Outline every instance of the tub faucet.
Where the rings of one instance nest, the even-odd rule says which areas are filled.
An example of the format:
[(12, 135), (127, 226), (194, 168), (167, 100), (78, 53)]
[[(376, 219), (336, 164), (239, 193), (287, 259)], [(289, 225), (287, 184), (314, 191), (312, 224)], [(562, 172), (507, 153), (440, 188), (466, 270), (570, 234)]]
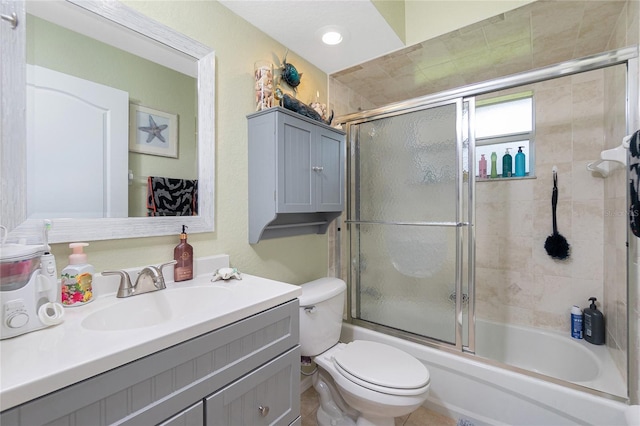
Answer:
[(134, 284), (132, 286), (129, 274), (124, 271), (119, 270), (113, 271), (106, 271), (102, 272), (102, 275), (120, 275), (120, 283), (117, 294), (117, 298), (123, 298), (145, 293), (165, 289), (166, 285), (162, 272), (162, 269), (166, 266), (176, 264), (176, 260), (159, 265), (158, 267), (154, 266), (147, 266), (140, 271)]

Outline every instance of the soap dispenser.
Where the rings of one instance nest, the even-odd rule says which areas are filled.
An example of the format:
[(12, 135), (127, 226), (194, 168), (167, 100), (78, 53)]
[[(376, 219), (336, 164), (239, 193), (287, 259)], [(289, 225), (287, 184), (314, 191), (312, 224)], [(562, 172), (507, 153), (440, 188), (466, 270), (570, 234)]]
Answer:
[(496, 178), (498, 177), (497, 172), (497, 156), (496, 152), (492, 152), (491, 157), (491, 168), (490, 177), (492, 178)]
[(506, 150), (505, 154), (502, 159), (502, 177), (511, 177), (512, 175), (512, 157), (509, 152), (510, 148), (506, 148)]
[(583, 335), (585, 340), (593, 344), (600, 345), (605, 344), (605, 336), (604, 317), (601, 311), (598, 310), (595, 303), (597, 299), (592, 297), (588, 299), (591, 301), (589, 308), (585, 308), (583, 312), (584, 317), (583, 326)]
[(186, 226), (182, 224), (182, 232), (180, 235), (180, 241), (174, 250), (174, 260), (177, 262), (174, 266), (174, 282), (178, 282), (193, 279), (193, 248), (187, 241)]
[(487, 161), (484, 154), (481, 154), (481, 158), (479, 161), (479, 178), (486, 179), (487, 177)]
[(517, 177), (521, 177), (525, 176), (525, 155), (522, 150), (523, 146), (519, 146), (518, 148), (518, 152), (515, 156), (515, 176)]
[(72, 253), (69, 257), (69, 265), (64, 268), (61, 273), (61, 299), (62, 303), (65, 307), (78, 306), (91, 302), (93, 299), (92, 280), (95, 272), (94, 267), (87, 262), (87, 254), (83, 253), (83, 248), (89, 245), (88, 243), (72, 243), (68, 245), (72, 249)]

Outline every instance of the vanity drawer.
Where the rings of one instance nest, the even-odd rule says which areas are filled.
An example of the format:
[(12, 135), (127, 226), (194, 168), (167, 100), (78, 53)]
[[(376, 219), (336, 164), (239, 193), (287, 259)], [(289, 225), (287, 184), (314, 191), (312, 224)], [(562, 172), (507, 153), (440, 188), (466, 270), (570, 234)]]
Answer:
[(204, 403), (201, 401), (181, 412), (164, 422), (163, 422), (157, 426), (202, 426), (204, 423)]
[(15, 425), (32, 426), (48, 424), (55, 425), (108, 424), (148, 425), (161, 423), (250, 372), (297, 346), (299, 341), (299, 324), (298, 301), (294, 300), (140, 359), (1, 413), (0, 422), (3, 426)]
[(206, 412), (213, 415), (207, 415), (205, 426), (250, 425), (255, 426), (278, 425), (287, 425), (295, 421), (300, 411), (299, 372), (300, 349), (297, 347), (284, 354), (219, 391), (206, 399)]

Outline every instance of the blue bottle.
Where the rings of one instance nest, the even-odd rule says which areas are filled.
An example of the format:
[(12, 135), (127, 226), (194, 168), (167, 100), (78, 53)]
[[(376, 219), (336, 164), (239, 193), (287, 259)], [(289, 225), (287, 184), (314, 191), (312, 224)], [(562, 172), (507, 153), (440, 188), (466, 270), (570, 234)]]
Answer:
[(583, 315), (581, 310), (578, 306), (574, 305), (571, 309), (571, 337), (577, 339), (583, 339)]
[(521, 147), (518, 147), (518, 152), (515, 156), (515, 176), (520, 177), (526, 176), (525, 175), (525, 155), (522, 151), (523, 146), (519, 146)]
[(502, 159), (502, 165), (503, 169), (502, 173), (502, 177), (511, 177), (512, 175), (512, 157), (509, 152), (510, 148), (506, 148), (506, 152)]

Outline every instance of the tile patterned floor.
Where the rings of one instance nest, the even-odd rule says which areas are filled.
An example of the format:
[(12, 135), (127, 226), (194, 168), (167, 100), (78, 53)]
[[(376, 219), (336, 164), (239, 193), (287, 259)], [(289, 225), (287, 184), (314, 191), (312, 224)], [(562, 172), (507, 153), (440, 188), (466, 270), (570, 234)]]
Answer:
[[(456, 421), (443, 415), (427, 409), (421, 406), (419, 409), (406, 416), (400, 417), (395, 419), (395, 426), (456, 426)], [(319, 398), (317, 393), (312, 386), (301, 395), (301, 408), (302, 426), (317, 426), (316, 418), (316, 414), (319, 403)]]

